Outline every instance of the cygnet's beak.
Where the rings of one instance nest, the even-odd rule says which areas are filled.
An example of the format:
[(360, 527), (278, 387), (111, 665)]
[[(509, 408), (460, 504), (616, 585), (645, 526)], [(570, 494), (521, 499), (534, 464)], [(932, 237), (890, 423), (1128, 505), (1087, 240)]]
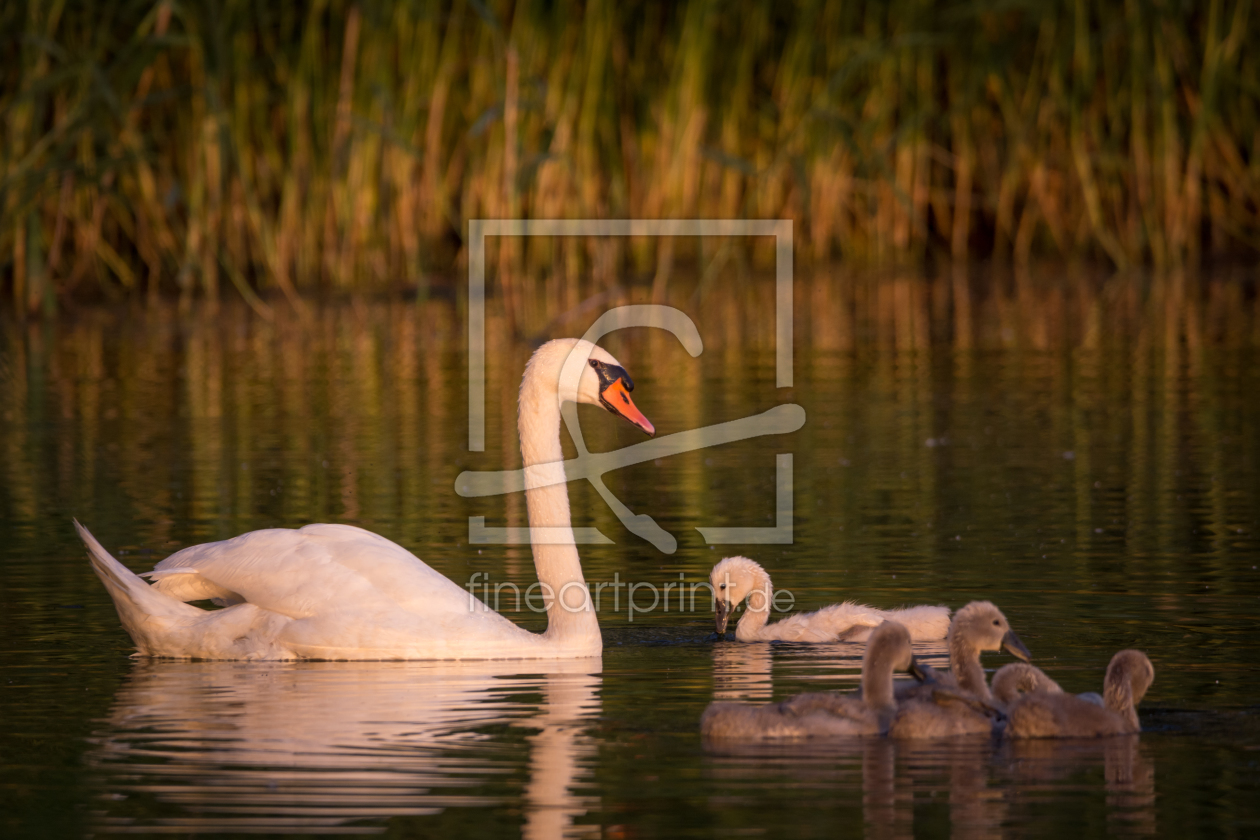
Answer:
[(608, 410), (623, 417), (649, 435), (654, 435), (655, 431), (653, 424), (637, 409), (629, 395), (629, 391), (623, 378), (615, 378), (600, 393), (600, 401)]
[(715, 624), (715, 633), (720, 636), (725, 633), (728, 621), (732, 608), (731, 603), (720, 597), (716, 599)]
[(1012, 655), (1026, 662), (1031, 662), (1031, 654), (1013, 630), (1008, 630), (1005, 634), (1002, 640), (1002, 648)]
[(909, 667), (907, 669), (908, 673), (918, 682), (922, 684), (932, 684), (938, 681), (932, 667), (921, 665), (912, 655)]

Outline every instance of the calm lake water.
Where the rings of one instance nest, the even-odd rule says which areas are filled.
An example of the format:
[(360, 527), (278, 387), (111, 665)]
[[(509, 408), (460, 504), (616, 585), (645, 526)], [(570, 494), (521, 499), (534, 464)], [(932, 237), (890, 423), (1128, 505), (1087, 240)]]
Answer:
[[(476, 572), (524, 588), (535, 579), (528, 546), (469, 545), (469, 516), (495, 527), (524, 525), (524, 497), (462, 498), (453, 491), (460, 471), (516, 468), (515, 389), (531, 347), (490, 318), (485, 452), (468, 452), (465, 313), (458, 302), (361, 303), (321, 308), (308, 324), (278, 310), (274, 323), (229, 306), (218, 313), (103, 309), (75, 313), (50, 326), (0, 321), (0, 826), (4, 837), (226, 834), (587, 837), (842, 836), (1257, 836), (1260, 802), (1260, 329), (1245, 285), (1145, 281), (972, 287), (949, 278), (846, 285), (798, 278), (794, 387), (776, 389), (772, 302), (759, 287), (687, 302), (706, 346), (695, 360), (661, 331), (627, 330), (603, 341), (636, 379), (635, 402), (665, 435), (798, 403), (808, 416), (802, 430), (646, 462), (605, 476), (613, 494), (678, 538), (678, 551), (666, 555), (627, 531), (588, 484), (570, 485), (576, 525), (599, 527), (615, 544), (581, 546), (588, 581), (700, 582), (719, 557), (743, 552), (761, 561), (802, 610), (853, 597), (878, 606), (994, 600), (1043, 666), (1070, 691), (1099, 690), (1109, 656), (1125, 646), (1146, 650), (1157, 668), (1137, 737), (1084, 742), (874, 741), (706, 751), (698, 735), (698, 716), (713, 698), (760, 700), (855, 684), (862, 647), (714, 643), (707, 599), (643, 611), (602, 603), (603, 660), (562, 663), (209, 663), (139, 661), (70, 524), (75, 516), (135, 571), (185, 546), (258, 528), (326, 521), (357, 524), (390, 537), (460, 583)], [(695, 528), (774, 525), (777, 454), (793, 454), (793, 544), (709, 546)], [(592, 452), (638, 443), (642, 435), (596, 409), (580, 412)], [(581, 334), (595, 315), (578, 313), (550, 334)], [(918, 652), (943, 665), (943, 645), (924, 644)], [(522, 608), (520, 622), (541, 629), (539, 617)]]

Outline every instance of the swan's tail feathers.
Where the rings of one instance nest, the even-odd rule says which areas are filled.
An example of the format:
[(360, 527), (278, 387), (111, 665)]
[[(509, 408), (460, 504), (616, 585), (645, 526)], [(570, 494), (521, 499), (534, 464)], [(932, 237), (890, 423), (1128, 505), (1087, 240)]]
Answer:
[(87, 547), (94, 571), (104, 584), (114, 603), (124, 626), (138, 646), (140, 654), (152, 652), (153, 642), (174, 625), (184, 625), (202, 615), (203, 611), (161, 593), (134, 574), (108, 553), (88, 530), (75, 519), (76, 530)]
[(901, 623), (909, 630), (912, 640), (919, 641), (940, 640), (946, 638), (950, 623), (950, 609), (943, 606), (922, 605), (889, 611), (888, 617)]

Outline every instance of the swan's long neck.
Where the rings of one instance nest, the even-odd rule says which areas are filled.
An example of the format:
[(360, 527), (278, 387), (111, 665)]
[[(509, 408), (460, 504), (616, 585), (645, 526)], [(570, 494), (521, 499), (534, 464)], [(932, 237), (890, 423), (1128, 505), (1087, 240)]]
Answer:
[(521, 386), (518, 426), (525, 469), (526, 499), (536, 572), (547, 602), (548, 628), (544, 637), (559, 644), (593, 644), (595, 654), (601, 650), (598, 622), (589, 597), (572, 531), (568, 495), (563, 470), (563, 452), (560, 440), (561, 411), (557, 396), (558, 368), (536, 364), (537, 358), (531, 362)]
[(744, 612), (736, 626), (736, 637), (741, 641), (755, 641), (768, 622), (773, 601), (773, 592), (771, 580), (767, 575), (757, 575), (753, 578), (752, 589), (748, 595)]
[(877, 711), (896, 707), (893, 686), (893, 677), (894, 663), (882, 644), (868, 644), (868, 650), (864, 660), (861, 681), (862, 698), (868, 707)]
[(1104, 688), (1104, 704), (1106, 708), (1122, 716), (1133, 726), (1138, 726), (1138, 719), (1134, 703), (1132, 687), (1126, 675), (1118, 679), (1107, 679)]
[(951, 628), (948, 641), (951, 669), (960, 688), (982, 699), (988, 700), (993, 697), (985, 680), (984, 672), (980, 662), (980, 652), (978, 647), (965, 638), (965, 633), (954, 631), (958, 628)]

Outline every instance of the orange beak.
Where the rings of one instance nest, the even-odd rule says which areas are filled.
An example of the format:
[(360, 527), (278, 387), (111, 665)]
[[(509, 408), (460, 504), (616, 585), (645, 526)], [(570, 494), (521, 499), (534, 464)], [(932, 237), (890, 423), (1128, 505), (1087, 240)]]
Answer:
[(611, 411), (623, 417), (649, 435), (654, 435), (655, 431), (653, 424), (639, 411), (632, 401), (624, 383), (621, 379), (616, 379), (601, 392), (601, 398), (604, 405)]

